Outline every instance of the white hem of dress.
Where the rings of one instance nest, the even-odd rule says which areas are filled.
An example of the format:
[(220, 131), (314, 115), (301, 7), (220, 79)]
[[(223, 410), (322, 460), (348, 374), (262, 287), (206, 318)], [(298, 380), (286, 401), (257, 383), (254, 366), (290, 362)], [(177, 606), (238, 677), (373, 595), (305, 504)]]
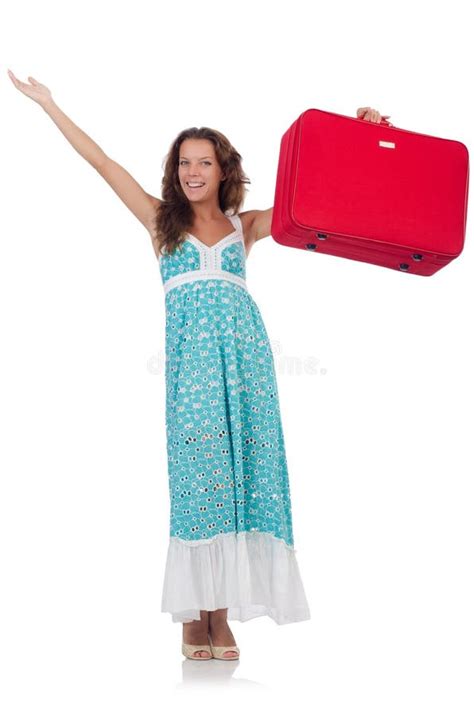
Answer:
[(275, 537), (272, 533), (253, 530), (220, 534), (208, 539), (188, 540), (177, 537), (170, 537), (163, 586), (161, 611), (171, 613), (173, 622), (189, 622), (200, 619), (200, 610), (228, 609), (227, 620), (246, 621), (259, 616), (268, 616), (279, 625), (306, 620), (311, 617), (296, 557), (296, 550), (282, 539)]

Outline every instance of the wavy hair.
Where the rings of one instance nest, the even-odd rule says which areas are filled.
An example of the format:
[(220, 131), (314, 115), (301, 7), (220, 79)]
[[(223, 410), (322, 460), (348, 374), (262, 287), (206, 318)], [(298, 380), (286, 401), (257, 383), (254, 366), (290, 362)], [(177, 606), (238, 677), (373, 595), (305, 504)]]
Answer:
[(221, 181), (218, 194), (219, 208), (225, 213), (232, 209), (233, 215), (238, 213), (244, 202), (246, 189), (244, 184), (251, 183), (241, 166), (242, 157), (223, 134), (217, 130), (206, 127), (191, 127), (180, 132), (171, 145), (170, 149), (164, 160), (164, 175), (162, 179), (162, 199), (156, 213), (155, 222), (155, 237), (160, 253), (173, 253), (185, 240), (185, 233), (192, 224), (193, 217), (192, 205), (181, 188), (178, 173), (180, 146), (185, 139), (207, 139), (213, 143), (218, 163), (226, 178)]

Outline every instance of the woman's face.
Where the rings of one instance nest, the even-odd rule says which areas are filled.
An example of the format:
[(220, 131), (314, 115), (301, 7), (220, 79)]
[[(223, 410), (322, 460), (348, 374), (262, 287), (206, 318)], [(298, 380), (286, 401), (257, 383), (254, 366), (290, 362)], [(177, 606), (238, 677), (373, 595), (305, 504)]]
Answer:
[[(206, 139), (186, 139), (181, 144), (179, 154), (178, 176), (183, 191), (191, 203), (217, 203), (218, 193), (221, 181), (224, 177), (215, 155), (214, 144)], [(194, 188), (188, 184), (201, 184), (201, 186)]]

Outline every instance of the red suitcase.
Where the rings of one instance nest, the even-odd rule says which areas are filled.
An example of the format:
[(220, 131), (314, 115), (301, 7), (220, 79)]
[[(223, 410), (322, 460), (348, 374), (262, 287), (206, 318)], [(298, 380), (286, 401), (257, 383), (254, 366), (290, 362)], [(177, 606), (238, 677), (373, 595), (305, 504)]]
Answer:
[(436, 137), (394, 127), (384, 119), (379, 123), (309, 108), (302, 113), (283, 135), (280, 148), (271, 231), (273, 239), (284, 245), (361, 261), (420, 275), (432, 275), (459, 255), (463, 249), (466, 225), (469, 176), (469, 154), (466, 146), (458, 141)]

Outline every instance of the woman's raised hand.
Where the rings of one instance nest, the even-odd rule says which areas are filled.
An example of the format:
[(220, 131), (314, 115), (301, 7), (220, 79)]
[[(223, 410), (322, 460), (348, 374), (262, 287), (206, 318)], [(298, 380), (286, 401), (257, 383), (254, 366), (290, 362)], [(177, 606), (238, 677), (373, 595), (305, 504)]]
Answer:
[(16, 88), (42, 106), (52, 99), (50, 90), (44, 85), (40, 83), (31, 76), (28, 77), (30, 84), (25, 83), (18, 80), (10, 69), (8, 69), (9, 76)]
[(375, 122), (380, 123), (382, 118), (387, 120), (391, 115), (382, 115), (376, 110), (370, 107), (362, 107), (357, 109), (356, 117), (367, 121), (371, 121)]

